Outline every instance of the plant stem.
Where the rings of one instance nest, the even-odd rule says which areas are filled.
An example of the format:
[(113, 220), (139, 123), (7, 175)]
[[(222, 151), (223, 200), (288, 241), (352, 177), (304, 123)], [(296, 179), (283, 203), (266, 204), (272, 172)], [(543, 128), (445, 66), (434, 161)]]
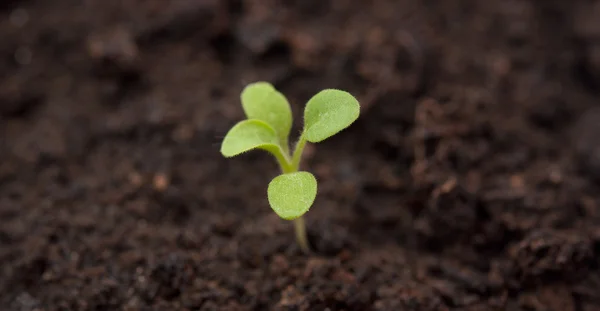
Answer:
[(296, 171), (300, 170), (299, 169), (300, 163), (303, 152), (305, 146), (307, 141), (306, 140), (303, 133), (300, 137), (298, 143), (297, 141), (296, 147), (292, 156), (292, 164), (291, 162), (292, 168)]
[[(291, 173), (296, 172), (299, 170), (301, 158), (303, 151), (307, 141), (304, 137), (304, 134), (302, 134), (299, 139), (292, 156), (291, 161), (289, 158), (288, 152), (284, 153), (288, 156), (278, 157), (277, 159), (281, 169), (283, 173)], [(293, 221), (295, 230), (296, 239), (302, 251), (307, 254), (311, 252), (308, 240), (304, 218), (305, 217), (301, 216)]]
[[(294, 224), (296, 236), (297, 241), (302, 251), (308, 254), (311, 250), (309, 245), (304, 218), (303, 216), (302, 216), (294, 220)], [(291, 163), (291, 168), (295, 171), (299, 171), (300, 163), (304, 148), (307, 142), (304, 136), (304, 131), (300, 137), (297, 143), (292, 156)]]
[(282, 148), (285, 155), (289, 155), (289, 142), (287, 136), (284, 140), (283, 138), (282, 141), (280, 143)]
[(297, 241), (302, 251), (307, 254), (311, 252), (307, 236), (305, 222), (303, 216), (293, 220), (295, 231)]
[(283, 173), (287, 173), (295, 171), (294, 170), (291, 165), (289, 157), (290, 156), (281, 149), (279, 149), (279, 152), (274, 153), (275, 156), (280, 168)]

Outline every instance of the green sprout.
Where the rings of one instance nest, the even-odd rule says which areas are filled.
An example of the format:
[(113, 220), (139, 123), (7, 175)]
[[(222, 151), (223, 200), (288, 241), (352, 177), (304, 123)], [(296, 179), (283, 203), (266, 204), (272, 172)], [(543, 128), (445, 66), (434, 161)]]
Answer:
[(223, 156), (229, 158), (254, 149), (264, 150), (272, 154), (276, 159), (282, 172), (269, 183), (267, 193), (269, 205), (280, 218), (293, 221), (297, 240), (303, 252), (310, 252), (303, 216), (313, 204), (317, 193), (317, 180), (311, 172), (299, 171), (302, 154), (307, 142), (318, 143), (336, 134), (349, 126), (359, 117), (360, 109), (359, 103), (349, 92), (333, 89), (325, 89), (316, 94), (308, 101), (304, 110), (304, 127), (292, 153), (289, 147), (289, 136), (292, 126), (292, 112), (286, 97), (275, 89), (269, 82), (255, 82), (245, 87), (241, 94), (241, 103), (247, 119), (239, 122), (230, 129), (222, 142), (221, 151)]

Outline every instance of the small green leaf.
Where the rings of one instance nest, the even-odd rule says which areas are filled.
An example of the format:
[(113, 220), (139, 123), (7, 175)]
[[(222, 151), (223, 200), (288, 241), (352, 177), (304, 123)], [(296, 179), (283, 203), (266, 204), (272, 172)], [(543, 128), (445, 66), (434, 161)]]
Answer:
[(333, 89), (327, 89), (318, 93), (309, 100), (305, 108), (304, 114), (305, 130), (304, 134), (307, 140), (314, 143), (322, 141), (336, 134), (349, 126), (359, 117), (360, 109), (359, 101), (349, 93), (344, 91)]
[(251, 119), (252, 120), (245, 120), (238, 123), (229, 130), (222, 143), (220, 152), (226, 157), (232, 157), (253, 149), (262, 149), (270, 152), (277, 156), (281, 154), (280, 148), (275, 130), (263, 121)]
[(245, 87), (241, 94), (241, 100), (244, 111), (248, 119), (256, 119), (261, 120), (267, 123), (277, 132), (280, 142), (287, 143), (287, 139), (291, 129), (292, 123), (292, 114), (290, 106), (285, 96), (279, 92), (268, 82), (255, 82)]
[(271, 207), (277, 215), (286, 220), (292, 220), (298, 218), (307, 212), (313, 203), (317, 193), (317, 183), (316, 179), (311, 173), (302, 171), (279, 175), (270, 182), (268, 188), (268, 200)]

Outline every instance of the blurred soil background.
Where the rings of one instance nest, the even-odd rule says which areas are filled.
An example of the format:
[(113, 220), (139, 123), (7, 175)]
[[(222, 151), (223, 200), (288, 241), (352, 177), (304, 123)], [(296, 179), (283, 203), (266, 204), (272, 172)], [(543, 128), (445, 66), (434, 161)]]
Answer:
[[(600, 309), (600, 1), (468, 0), (328, 0), (121, 0), (2, 0), (0, 8), (0, 310), (482, 310), (591, 311)], [(247, 83), (268, 80), (288, 96), (296, 116), (295, 133), (300, 129), (303, 104), (322, 88), (342, 88), (357, 96), (363, 105), (360, 120), (341, 134), (307, 150), (303, 168), (314, 172), (320, 182), (317, 201), (307, 216), (308, 231), (317, 256), (304, 256), (295, 244), (291, 224), (277, 218), (266, 202), (266, 185), (277, 173), (276, 163), (266, 154), (258, 152), (227, 160), (219, 154), (220, 141), (230, 127), (243, 117), (238, 94)]]

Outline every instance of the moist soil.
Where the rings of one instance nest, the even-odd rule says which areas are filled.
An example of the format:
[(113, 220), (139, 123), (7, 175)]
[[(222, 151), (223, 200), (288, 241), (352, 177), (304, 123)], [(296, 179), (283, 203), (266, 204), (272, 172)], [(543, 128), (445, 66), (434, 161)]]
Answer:
[[(76, 1), (7, 0), (0, 3), (0, 310), (531, 310), (588, 311), (600, 309), (600, 1), (465, 0), (285, 1), (214, 0)], [(319, 194), (306, 219), (313, 255), (304, 255), (295, 242), (291, 223), (279, 219), (267, 206), (266, 185), (279, 172), (275, 162), (265, 153), (253, 152), (228, 160), (219, 155), (220, 142), (230, 127), (244, 117), (238, 94), (247, 83), (268, 80), (288, 96), (297, 119), (293, 132), (300, 131), (303, 104), (321, 88), (341, 88), (355, 94), (362, 104), (361, 117), (351, 127), (327, 141), (307, 148), (302, 169), (314, 172), (319, 181)]]

